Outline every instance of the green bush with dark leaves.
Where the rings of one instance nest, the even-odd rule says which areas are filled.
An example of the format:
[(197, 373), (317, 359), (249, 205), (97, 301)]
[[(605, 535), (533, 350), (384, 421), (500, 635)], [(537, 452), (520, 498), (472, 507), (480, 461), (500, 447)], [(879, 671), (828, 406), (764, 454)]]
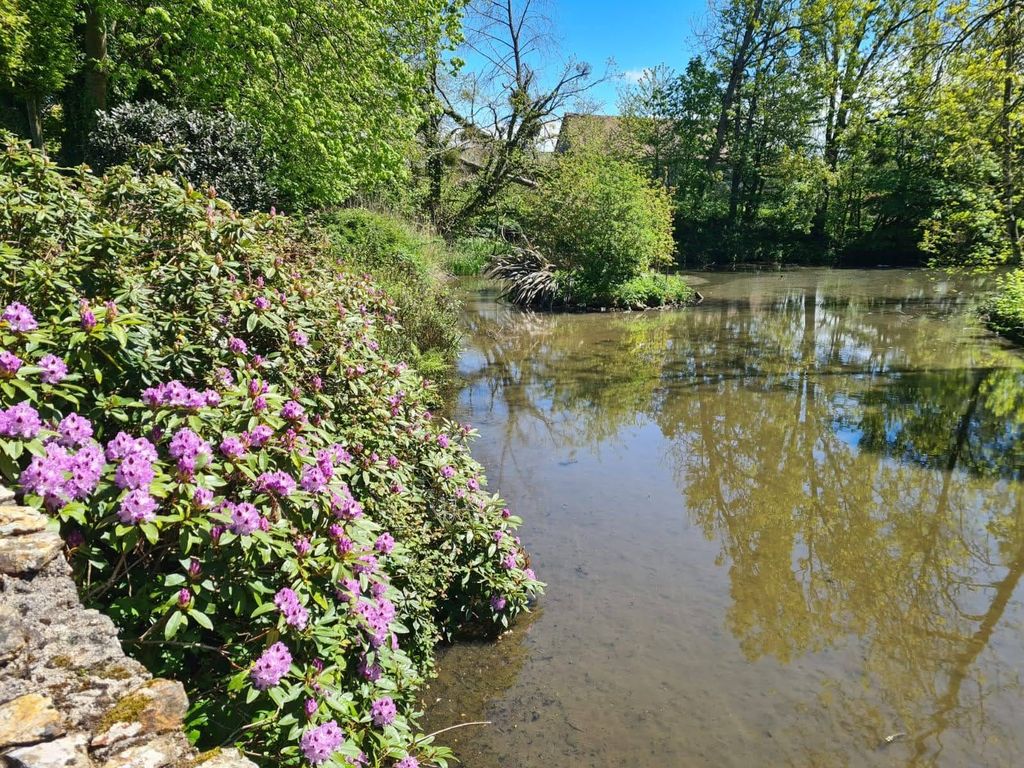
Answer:
[(393, 302), (366, 278), (352, 275), (323, 248), (297, 242), (282, 216), (241, 217), (222, 199), (180, 187), (167, 176), (140, 177), (126, 169), (112, 169), (104, 179), (56, 168), (41, 155), (4, 137), (0, 177), (0, 476), (28, 502), (58, 518), (84, 599), (114, 617), (126, 647), (156, 673), (185, 681), (192, 703), (188, 726), (202, 748), (235, 743), (262, 764), (348, 766), (446, 765), (450, 752), (416, 729), (416, 692), (431, 667), (434, 644), (463, 630), (502, 630), (540, 587), (514, 532), (520, 521), (486, 490), (483, 473), (466, 448), (473, 431), (430, 415), (437, 398), (415, 369), (382, 354), (387, 339), (400, 333)]
[(223, 110), (211, 113), (172, 107), (153, 101), (125, 103), (99, 114), (96, 125), (89, 137), (87, 160), (99, 173), (116, 165), (129, 165), (140, 171), (168, 169), (181, 176), (194, 186), (204, 189), (211, 186), (238, 210), (267, 210), (275, 202), (276, 194), (271, 179), (274, 172), (273, 162), (254, 129)]

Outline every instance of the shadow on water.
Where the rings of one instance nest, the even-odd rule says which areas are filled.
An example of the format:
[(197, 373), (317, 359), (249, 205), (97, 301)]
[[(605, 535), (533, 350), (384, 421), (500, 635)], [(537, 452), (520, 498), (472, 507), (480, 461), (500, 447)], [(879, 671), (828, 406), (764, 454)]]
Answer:
[(446, 708), (427, 712), (434, 728), (463, 719), (495, 719), (494, 727), (461, 738), (457, 749), (469, 766), (613, 765), (1006, 766), (1024, 763), (1021, 577), (1024, 573), (1024, 366), (1019, 355), (980, 330), (970, 310), (976, 286), (911, 271), (873, 272), (804, 270), (780, 275), (707, 276), (703, 306), (674, 314), (543, 316), (522, 314), (496, 303), (491, 288), (468, 292), (460, 413), (482, 431), (477, 450), (502, 490), (528, 517), (524, 534), (542, 577), (551, 583), (544, 610), (521, 643), (445, 654), (442, 673), (456, 676), (470, 663), (478, 682)]

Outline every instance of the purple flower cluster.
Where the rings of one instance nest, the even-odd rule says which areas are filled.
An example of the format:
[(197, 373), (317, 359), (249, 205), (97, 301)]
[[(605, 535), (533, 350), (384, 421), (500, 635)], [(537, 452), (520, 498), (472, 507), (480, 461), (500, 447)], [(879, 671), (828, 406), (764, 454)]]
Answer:
[(386, 696), (372, 701), (371, 710), (371, 714), (374, 724), (379, 727), (383, 727), (394, 722), (397, 715), (397, 709), (392, 698)]
[(296, 486), (294, 479), (288, 474), (282, 471), (263, 472), (256, 480), (256, 486), (258, 490), (264, 491), (282, 497), (287, 497), (295, 490)]
[(301, 630), (306, 627), (308, 620), (308, 612), (301, 604), (296, 593), (291, 589), (286, 587), (278, 591), (274, 599), (275, 604), (284, 616), (287, 624)]
[(308, 346), (309, 341), (307, 335), (301, 331), (295, 330), (290, 335), (291, 341), (296, 347), (303, 348)]
[(330, 475), (325, 475), (319, 465), (308, 465), (303, 468), (300, 483), (302, 489), (310, 493), (318, 493), (326, 487), (330, 479)]
[(304, 732), (300, 740), (300, 747), (307, 760), (314, 766), (322, 764), (334, 754), (344, 741), (343, 733), (335, 721), (331, 720)]
[(266, 649), (257, 661), (250, 673), (250, 678), (255, 688), (259, 690), (265, 690), (278, 684), (283, 677), (287, 674), (292, 662), (292, 657), (288, 648), (282, 642), (277, 642)]
[(273, 435), (273, 429), (266, 425), (258, 425), (244, 434), (242, 439), (252, 447), (262, 447)]
[(391, 624), (395, 617), (396, 613), (394, 604), (385, 598), (380, 598), (376, 602), (368, 601), (360, 601), (355, 609), (356, 613), (362, 616), (366, 623), (370, 638), (371, 645), (376, 648), (382, 646), (390, 634), (391, 630)]
[(228, 529), (233, 533), (240, 536), (246, 536), (261, 528), (261, 518), (255, 506), (246, 502), (235, 504), (224, 502), (223, 509), (230, 514), (231, 522)]
[(382, 554), (389, 554), (393, 549), (395, 545), (395, 540), (390, 534), (385, 532), (378, 537), (375, 542), (375, 549)]
[(38, 361), (38, 365), (41, 371), (40, 378), (44, 383), (54, 385), (60, 383), (67, 375), (68, 371), (66, 363), (60, 358), (51, 354), (47, 354)]
[(202, 460), (208, 459), (211, 455), (211, 448), (209, 444), (188, 427), (177, 430), (171, 441), (168, 449), (171, 456), (176, 459), (179, 470), (188, 477), (192, 476)]
[(228, 343), (228, 347), (231, 352), (237, 355), (244, 355), (248, 349), (246, 342), (238, 337), (230, 337)]
[(121, 431), (106, 447), (106, 456), (109, 461), (120, 461), (115, 474), (115, 482), (120, 488), (133, 490), (148, 488), (155, 475), (153, 464), (157, 458), (156, 448), (145, 438), (134, 438)]
[(7, 350), (2, 350), (0, 353), (0, 377), (7, 378), (14, 377), (23, 364), (23, 361), (15, 355)]
[(29, 440), (35, 437), (42, 428), (42, 423), (37, 411), (27, 401), (12, 406), (5, 410), (0, 410), (0, 436)]
[(372, 574), (377, 569), (378, 563), (377, 558), (370, 554), (364, 554), (359, 557), (353, 566), (356, 573), (367, 574)]
[(18, 302), (13, 302), (5, 308), (0, 319), (6, 322), (11, 330), (19, 332), (29, 332), (37, 329), (38, 325), (29, 308)]
[(48, 442), (45, 455), (35, 455), (20, 476), (19, 483), (28, 491), (42, 497), (48, 509), (57, 509), (75, 499), (80, 500), (85, 498), (96, 488), (104, 467), (103, 453), (99, 445), (91, 440), (74, 452), (56, 442)]
[(232, 436), (228, 436), (223, 439), (219, 446), (220, 453), (232, 461), (236, 461), (245, 455), (246, 451), (245, 445), (242, 439)]
[(188, 387), (177, 380), (172, 380), (144, 390), (141, 396), (143, 403), (150, 407), (170, 407), (197, 410), (206, 406), (214, 406), (220, 403), (220, 395), (214, 390), (199, 391)]
[(419, 762), (414, 756), (407, 756), (394, 764), (394, 768), (419, 768)]
[(198, 486), (193, 494), (193, 504), (200, 509), (207, 509), (212, 503), (214, 494), (211, 490)]
[(57, 442), (66, 447), (76, 447), (90, 440), (93, 434), (92, 424), (86, 419), (73, 412), (62, 419), (58, 426), (59, 437)]
[(347, 519), (355, 519), (359, 517), (364, 513), (361, 504), (354, 500), (347, 485), (343, 485), (341, 489), (341, 493), (331, 493), (331, 508), (336, 517)]
[(125, 524), (138, 524), (152, 521), (155, 517), (156, 503), (152, 496), (146, 491), (141, 489), (137, 489), (129, 492), (122, 500), (119, 506), (118, 513), (121, 522)]
[(289, 400), (283, 406), (280, 413), (281, 417), (290, 421), (298, 421), (302, 419), (305, 414), (303, 406), (295, 400)]

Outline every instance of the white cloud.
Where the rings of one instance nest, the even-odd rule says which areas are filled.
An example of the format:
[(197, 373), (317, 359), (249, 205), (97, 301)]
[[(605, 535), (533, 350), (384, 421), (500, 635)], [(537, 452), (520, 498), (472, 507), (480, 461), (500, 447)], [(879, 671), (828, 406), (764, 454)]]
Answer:
[(638, 83), (643, 77), (646, 71), (645, 67), (636, 69), (630, 69), (626, 70), (619, 75), (619, 79), (632, 84)]

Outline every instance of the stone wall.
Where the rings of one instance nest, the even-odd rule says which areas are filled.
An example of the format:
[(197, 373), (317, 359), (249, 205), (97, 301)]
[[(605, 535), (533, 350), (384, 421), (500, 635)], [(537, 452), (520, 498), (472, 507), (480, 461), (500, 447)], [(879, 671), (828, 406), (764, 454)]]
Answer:
[(189, 703), (180, 682), (154, 678), (137, 662), (124, 655), (111, 619), (81, 605), (63, 550), (63, 543), (52, 522), (34, 510), (16, 505), (13, 494), (0, 485), (0, 761), (11, 768), (187, 768), (201, 764), (206, 768), (256, 768), (234, 748), (199, 755), (189, 746), (181, 727)]

